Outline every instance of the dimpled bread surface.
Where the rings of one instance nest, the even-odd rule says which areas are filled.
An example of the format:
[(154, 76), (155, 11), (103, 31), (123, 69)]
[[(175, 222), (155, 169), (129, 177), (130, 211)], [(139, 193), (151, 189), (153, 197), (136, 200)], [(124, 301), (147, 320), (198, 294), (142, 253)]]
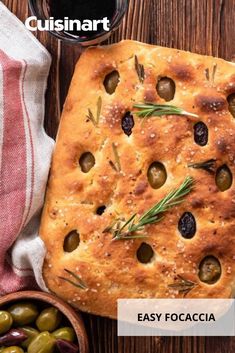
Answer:
[[(215, 184), (215, 174), (202, 169), (189, 168), (189, 164), (216, 158), (216, 168), (226, 164), (234, 176), (235, 169), (235, 121), (229, 110), (227, 97), (235, 91), (235, 65), (220, 59), (178, 50), (148, 45), (132, 41), (123, 41), (117, 44), (87, 49), (78, 61), (63, 112), (56, 143), (40, 230), (40, 235), (44, 242), (47, 250), (43, 271), (45, 282), (50, 290), (77, 308), (95, 314), (115, 318), (117, 314), (117, 298), (173, 298), (232, 297), (234, 290), (235, 256), (235, 184), (222, 193)], [(117, 219), (127, 219), (136, 212), (139, 216), (182, 183), (186, 176), (194, 177), (196, 183), (194, 188), (181, 204), (168, 211), (161, 222), (144, 227), (145, 239), (115, 240), (110, 232), (103, 232)], [(174, 105), (199, 116), (198, 118), (174, 115), (148, 118), (144, 120), (133, 114), (135, 124), (130, 135), (126, 135), (122, 128), (122, 119), (127, 112), (133, 112), (133, 104), (148, 102)], [(214, 256), (220, 263), (222, 272), (219, 280), (212, 284), (202, 282), (199, 277), (199, 265), (206, 256)], [(147, 172), (149, 167), (155, 160), (165, 165), (168, 179), (160, 189), (153, 189), (148, 181)], [(160, 77), (169, 77), (175, 82), (176, 88), (174, 99), (169, 103), (160, 98), (155, 87)], [(191, 212), (196, 219), (196, 234), (190, 239), (184, 239), (178, 229), (179, 220), (184, 212)], [(208, 144), (199, 146), (194, 139), (194, 125), (199, 121), (206, 123), (209, 134)], [(111, 95), (106, 92), (103, 82), (106, 76), (114, 70), (119, 71), (120, 81), (115, 92)], [(152, 247), (155, 256), (146, 265), (137, 259), (137, 251), (144, 242)], [(64, 241), (69, 233), (75, 230), (80, 234), (80, 244), (73, 252), (64, 251)], [(84, 152), (91, 152), (95, 158), (95, 164), (87, 174), (83, 172), (78, 161)], [(193, 284), (187, 292), (171, 285), (183, 278)], [(135, 55), (140, 64), (144, 65), (145, 79), (142, 83), (136, 72)], [(89, 110), (96, 117), (99, 103), (103, 103), (98, 125), (88, 118)], [(62, 278), (77, 282), (75, 278), (65, 270), (71, 271), (81, 279), (86, 288), (77, 287)], [(100, 206), (106, 207), (102, 216), (95, 213)], [(117, 167), (114, 146), (120, 161), (120, 171)]]

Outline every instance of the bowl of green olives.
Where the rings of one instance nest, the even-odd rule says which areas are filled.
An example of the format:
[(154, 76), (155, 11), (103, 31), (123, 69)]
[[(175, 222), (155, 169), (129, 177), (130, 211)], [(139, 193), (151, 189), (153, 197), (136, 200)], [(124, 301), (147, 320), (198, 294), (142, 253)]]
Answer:
[(80, 315), (65, 302), (53, 295), (42, 292), (32, 291), (21, 291), (0, 297), (0, 353), (88, 353), (88, 340), (84, 325)]

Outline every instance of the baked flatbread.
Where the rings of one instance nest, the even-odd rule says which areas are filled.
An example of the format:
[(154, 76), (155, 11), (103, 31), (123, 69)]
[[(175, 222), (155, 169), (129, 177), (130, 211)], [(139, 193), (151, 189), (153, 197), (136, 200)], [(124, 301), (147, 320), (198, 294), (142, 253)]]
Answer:
[[(233, 112), (235, 85), (235, 65), (220, 59), (167, 48), (153, 46), (132, 41), (124, 41), (118, 44), (87, 49), (77, 64), (63, 112), (56, 144), (40, 231), (40, 235), (46, 245), (47, 251), (44, 267), (44, 278), (49, 289), (77, 308), (95, 314), (116, 318), (117, 298), (232, 297), (234, 288), (235, 262), (235, 190), (233, 179), (235, 168), (235, 123)], [(137, 214), (136, 219), (167, 195), (172, 190), (180, 187), (188, 175), (196, 181), (193, 190), (184, 197), (184, 202), (171, 208), (158, 223), (145, 226), (141, 233), (145, 238), (136, 238), (115, 239), (113, 229), (119, 227), (133, 215)], [(166, 104), (180, 108), (192, 114), (152, 116), (144, 119), (133, 113), (139, 111), (133, 105), (143, 103)], [(151, 185), (151, 178), (158, 178), (158, 172), (163, 179), (159, 185)]]

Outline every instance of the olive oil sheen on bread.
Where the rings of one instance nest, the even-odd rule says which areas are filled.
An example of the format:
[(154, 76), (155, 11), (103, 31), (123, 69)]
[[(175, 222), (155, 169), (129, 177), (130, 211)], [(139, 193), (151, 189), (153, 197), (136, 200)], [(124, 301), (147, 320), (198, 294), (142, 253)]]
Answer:
[[(56, 19), (63, 19), (67, 17), (71, 20), (78, 20), (82, 21), (87, 20), (97, 20), (107, 18), (111, 23), (116, 11), (116, 0), (50, 0), (50, 16), (52, 16)], [(94, 31), (76, 31), (70, 32), (70, 34), (86, 38), (96, 35), (103, 32), (103, 28), (101, 24), (98, 25), (98, 30)]]

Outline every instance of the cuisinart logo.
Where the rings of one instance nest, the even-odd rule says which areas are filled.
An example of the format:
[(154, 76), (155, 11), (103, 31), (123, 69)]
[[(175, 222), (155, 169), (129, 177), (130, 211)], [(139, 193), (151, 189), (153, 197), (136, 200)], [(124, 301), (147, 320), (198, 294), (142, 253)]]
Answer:
[(39, 20), (36, 16), (32, 16), (26, 19), (25, 24), (26, 28), (32, 31), (74, 31), (98, 31), (98, 25), (103, 25), (103, 31), (110, 31), (110, 22), (107, 17), (100, 20), (89, 20), (87, 19), (82, 21), (78, 20), (70, 20), (67, 16), (62, 20), (55, 20), (53, 16), (46, 20)]

